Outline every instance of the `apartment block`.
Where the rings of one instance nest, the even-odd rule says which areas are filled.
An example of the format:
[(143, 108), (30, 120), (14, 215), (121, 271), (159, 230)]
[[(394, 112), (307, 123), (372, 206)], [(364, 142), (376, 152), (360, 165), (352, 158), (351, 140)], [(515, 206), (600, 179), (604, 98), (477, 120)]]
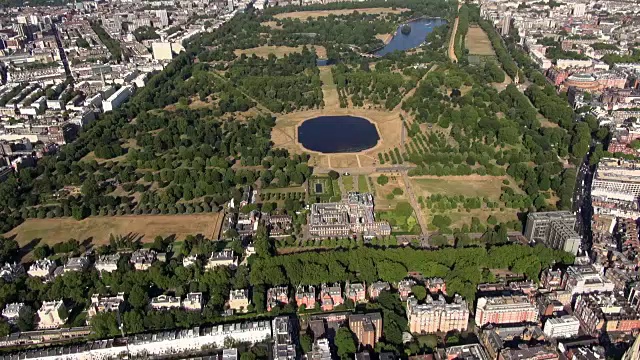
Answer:
[(180, 308), (181, 302), (179, 298), (173, 296), (165, 295), (160, 295), (151, 299), (151, 307), (155, 310), (166, 310), (174, 308)]
[(331, 285), (322, 284), (321, 288), (320, 297), (321, 307), (323, 311), (331, 311), (337, 306), (344, 304), (344, 299), (342, 295), (342, 291), (340, 283), (336, 283)]
[(118, 267), (118, 263), (121, 257), (119, 253), (108, 255), (101, 255), (97, 258), (95, 263), (95, 267), (98, 272), (111, 272), (116, 271)]
[(201, 311), (203, 306), (203, 293), (201, 292), (195, 292), (193, 293), (188, 293), (185, 298), (182, 302), (182, 308), (186, 310), (193, 311)]
[(35, 261), (29, 268), (27, 272), (29, 276), (36, 277), (41, 277), (39, 278), (47, 277), (52, 275), (57, 266), (54, 260), (47, 259), (41, 259)]
[(28, 310), (27, 306), (23, 303), (10, 303), (5, 306), (2, 312), (2, 316), (10, 323), (14, 323), (18, 320), (20, 316)]
[(288, 287), (286, 286), (277, 287), (271, 288), (267, 290), (267, 311), (271, 311), (271, 310), (279, 305), (289, 304)]
[(39, 319), (38, 326), (39, 329), (49, 329), (56, 328), (60, 327), (65, 324), (68, 316), (66, 308), (62, 299), (57, 301), (47, 301), (43, 302), (41, 307), (37, 313)]
[(557, 211), (555, 212), (545, 212), (529, 213), (525, 230), (525, 235), (529, 241), (543, 244), (551, 248), (556, 249), (563, 250), (576, 255), (582, 240), (575, 230), (576, 216), (572, 213), (568, 211)]
[(238, 289), (236, 290), (231, 290), (230, 292), (228, 304), (229, 308), (237, 312), (243, 313), (248, 311), (248, 307), (250, 304), (249, 295), (249, 291), (246, 289)]
[(412, 293), (411, 287), (412, 288), (415, 284), (416, 286), (416, 281), (412, 279), (405, 279), (398, 282), (397, 287), (398, 292), (401, 300), (405, 302)]
[(315, 287), (311, 286), (307, 287), (300, 285), (296, 290), (295, 298), (297, 307), (299, 308), (304, 305), (306, 309), (314, 309), (316, 305), (316, 292)]
[(232, 269), (237, 268), (238, 264), (238, 258), (231, 249), (225, 249), (221, 251), (213, 253), (208, 259), (205, 268), (208, 270), (214, 269), (220, 266), (227, 266)]
[(593, 336), (597, 336), (604, 333), (621, 332), (631, 333), (640, 330), (640, 316), (637, 310), (632, 307), (626, 299), (622, 296), (612, 292), (581, 294), (577, 296), (574, 308), (574, 314), (579, 320), (584, 331), (588, 334)]
[(547, 337), (552, 338), (569, 338), (577, 336), (579, 332), (580, 326), (580, 321), (575, 316), (571, 315), (567, 315), (557, 318), (551, 318), (546, 321), (544, 327), (544, 332)]
[(606, 292), (613, 291), (615, 287), (614, 283), (608, 280), (592, 265), (577, 265), (568, 267), (563, 277), (563, 287), (573, 295), (597, 292)]
[(345, 286), (345, 298), (349, 299), (355, 304), (359, 303), (366, 302), (366, 288), (364, 284), (360, 283), (351, 283), (347, 282)]
[(528, 322), (538, 322), (538, 312), (536, 307), (530, 302), (526, 296), (515, 295), (515, 296), (482, 297), (478, 299), (475, 319), (476, 325), (481, 327), (490, 324), (502, 324)]
[(380, 313), (371, 313), (369, 314), (359, 314), (349, 315), (348, 321), (349, 327), (356, 337), (360, 346), (367, 348), (373, 349), (378, 341), (382, 336), (382, 317)]
[(115, 296), (104, 296), (97, 294), (92, 295), (91, 299), (91, 303), (87, 311), (87, 317), (90, 318), (94, 316), (98, 313), (105, 312), (117, 312), (121, 311), (122, 306), (124, 302), (124, 293), (120, 292)]
[(156, 251), (149, 249), (140, 249), (133, 252), (130, 261), (134, 266), (135, 269), (141, 271), (148, 270), (157, 259), (157, 255)]
[(407, 314), (410, 332), (415, 333), (427, 333), (446, 332), (454, 330), (464, 331), (467, 329), (469, 317), (469, 309), (467, 303), (459, 295), (455, 295), (452, 303), (448, 304), (441, 293), (435, 298), (431, 296), (427, 296), (424, 304), (418, 304), (418, 300), (411, 296), (407, 301)]
[(390, 289), (390, 284), (387, 282), (378, 281), (373, 283), (369, 286), (369, 291), (368, 291), (370, 300), (371, 299), (375, 299), (379, 296), (382, 291), (389, 291)]

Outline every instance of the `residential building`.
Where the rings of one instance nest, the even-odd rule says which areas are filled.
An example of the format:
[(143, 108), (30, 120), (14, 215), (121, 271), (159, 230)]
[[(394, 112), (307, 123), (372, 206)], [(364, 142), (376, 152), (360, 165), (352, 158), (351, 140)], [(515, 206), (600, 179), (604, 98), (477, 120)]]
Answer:
[(425, 288), (432, 294), (436, 294), (442, 292), (440, 293), (446, 294), (446, 282), (441, 278), (429, 278), (425, 279), (424, 284)]
[(10, 303), (5, 306), (2, 312), (2, 316), (7, 319), (8, 323), (15, 323), (19, 318), (22, 314), (29, 310), (27, 306), (23, 303)]
[(561, 317), (555, 318), (551, 318), (546, 321), (544, 327), (544, 332), (547, 337), (552, 338), (569, 338), (577, 336), (579, 332), (580, 326), (580, 321), (575, 316), (571, 315), (566, 315)]
[(525, 359), (536, 360), (559, 360), (559, 354), (552, 348), (540, 345), (536, 346), (530, 346), (532, 347), (525, 346), (515, 349), (503, 349), (500, 353), (498, 360), (521, 360)]
[(203, 293), (199, 292), (196, 292), (192, 293), (188, 293), (185, 298), (182, 302), (182, 308), (186, 310), (201, 311), (203, 306)]
[(366, 348), (373, 349), (378, 341), (382, 336), (382, 317), (380, 313), (370, 313), (368, 314), (357, 314), (349, 315), (348, 319), (349, 327), (356, 337), (360, 346)]
[(150, 302), (151, 307), (155, 310), (165, 310), (175, 308), (181, 308), (181, 302), (179, 298), (172, 296), (165, 295), (161, 295), (151, 299), (151, 304)]
[(135, 251), (131, 255), (130, 261), (134, 266), (135, 269), (141, 271), (148, 270), (157, 259), (157, 254), (155, 250), (149, 249), (139, 249)]
[(397, 283), (397, 288), (400, 298), (402, 301), (406, 301), (412, 292), (411, 287), (415, 286), (416, 285), (416, 281), (412, 279), (405, 279)]
[(390, 289), (390, 284), (387, 282), (380, 281), (372, 283), (369, 287), (369, 298), (373, 300), (374, 299), (375, 299), (379, 296), (382, 291), (389, 291)]
[(529, 213), (525, 230), (525, 235), (529, 241), (534, 242), (541, 243), (551, 248), (563, 250), (576, 255), (582, 240), (575, 230), (576, 216), (572, 213), (568, 211), (556, 211), (554, 212), (533, 212)]
[(526, 296), (518, 295), (506, 296), (484, 297), (479, 298), (477, 302), (475, 321), (477, 326), (481, 327), (490, 324), (501, 324), (527, 322), (538, 322), (538, 312), (535, 306), (530, 302)]
[(116, 271), (118, 267), (118, 263), (121, 257), (119, 253), (108, 255), (101, 255), (97, 258), (95, 263), (95, 267), (98, 272), (111, 272)]
[(272, 215), (268, 217), (269, 235), (276, 237), (286, 235), (292, 228), (292, 217), (288, 215)]
[(102, 107), (104, 112), (112, 111), (117, 108), (130, 97), (133, 93), (133, 87), (129, 85), (123, 86), (106, 99), (102, 101)]
[(321, 307), (323, 311), (331, 311), (337, 306), (344, 304), (344, 299), (342, 295), (342, 291), (340, 283), (336, 283), (330, 286), (322, 283), (320, 294)]
[(579, 294), (576, 298), (574, 309), (574, 314), (579, 320), (583, 331), (589, 335), (596, 336), (607, 333), (618, 332), (622, 332), (631, 333), (640, 330), (640, 316), (637, 310), (632, 307), (624, 297), (616, 293), (610, 292), (601, 293)]
[(28, 272), (27, 272), (29, 276), (42, 278), (51, 276), (56, 268), (57, 266), (54, 260), (47, 259), (41, 259), (35, 261), (29, 268)]
[(614, 283), (608, 280), (592, 265), (577, 265), (575, 266), (569, 266), (566, 271), (563, 278), (563, 288), (574, 296), (577, 294), (582, 294), (596, 292), (604, 292), (613, 291), (615, 287)]
[(273, 354), (274, 360), (296, 360), (296, 344), (294, 340), (294, 335), (296, 332), (290, 318), (287, 316), (273, 318), (272, 325), (273, 347)]
[(304, 305), (306, 309), (314, 309), (316, 305), (316, 292), (315, 287), (311, 286), (311, 285), (307, 288), (301, 285), (296, 289), (295, 299), (297, 308), (301, 308)]
[(212, 254), (209, 258), (205, 267), (208, 270), (213, 269), (219, 266), (227, 266), (233, 269), (237, 268), (238, 264), (238, 257), (234, 255), (233, 251), (229, 249), (224, 249), (223, 251), (219, 252), (212, 253)]
[(467, 328), (469, 317), (469, 309), (467, 303), (460, 296), (456, 294), (452, 303), (448, 304), (441, 293), (435, 298), (430, 295), (426, 297), (424, 304), (418, 304), (418, 300), (411, 296), (407, 301), (407, 315), (409, 323), (409, 330), (413, 333), (427, 333), (446, 332), (454, 330), (465, 331)]
[(330, 347), (329, 342), (326, 338), (322, 338), (315, 341), (313, 345), (312, 350), (307, 356), (309, 360), (330, 360), (332, 359)]
[(628, 160), (612, 158), (602, 158), (598, 164), (594, 176), (591, 187), (592, 196), (603, 196), (618, 199), (626, 195), (630, 195), (634, 198), (640, 197), (640, 163)]
[(87, 269), (89, 265), (89, 259), (85, 256), (82, 256), (78, 257), (72, 257), (68, 259), (64, 266), (64, 272), (83, 271)]
[(228, 341), (239, 343), (255, 344), (272, 338), (272, 330), (270, 321), (253, 321), (238, 323), (218, 324), (211, 327), (197, 327), (189, 329), (180, 329), (168, 330), (155, 333), (148, 333), (129, 336), (126, 343), (112, 339), (101, 340), (94, 342), (83, 342), (67, 345), (44, 348), (38, 348), (21, 352), (26, 359), (52, 359), (57, 358), (59, 354), (65, 354), (65, 359), (111, 359), (120, 358), (124, 353), (133, 358), (149, 358), (164, 357), (169, 354), (173, 357), (186, 357), (205, 348), (211, 348), (213, 344), (221, 345)]
[(192, 255), (189, 255), (184, 257), (182, 261), (183, 261), (183, 265), (184, 267), (188, 267), (196, 264), (197, 258), (198, 260), (198, 255), (196, 254)]
[(492, 325), (484, 329), (480, 332), (479, 337), (487, 352), (491, 359), (497, 359), (498, 355), (502, 349), (511, 345), (515, 342), (520, 343), (529, 343), (533, 342), (538, 343), (545, 341), (545, 336), (541, 328), (537, 325), (525, 324), (506, 324), (504, 325)]
[(554, 270), (548, 269), (543, 272), (541, 281), (543, 286), (546, 290), (553, 291), (562, 289), (562, 272), (559, 270)]
[(312, 204), (309, 219), (309, 233), (314, 237), (324, 238), (331, 237), (346, 237), (355, 234), (362, 234), (364, 238), (372, 238), (378, 236), (387, 236), (391, 234), (391, 226), (385, 221), (375, 221), (373, 195), (368, 193), (349, 192), (343, 201), (336, 203), (318, 203)]
[(26, 273), (24, 268), (22, 264), (13, 262), (15, 263), (5, 263), (0, 269), (0, 277), (6, 282), (12, 282), (18, 278)]
[(484, 349), (480, 344), (469, 344), (467, 345), (453, 346), (443, 349), (439, 349), (437, 354), (439, 359), (446, 360), (462, 359), (469, 360), (491, 360)]
[(122, 310), (122, 306), (124, 302), (124, 293), (122, 292), (114, 296), (104, 296), (97, 294), (92, 295), (91, 299), (91, 303), (87, 311), (87, 318), (89, 319), (99, 313), (104, 312), (119, 312)]
[(68, 316), (67, 310), (62, 299), (57, 301), (44, 301), (41, 307), (37, 313), (39, 319), (38, 326), (39, 329), (48, 329), (57, 328), (65, 324)]
[(230, 309), (234, 310), (234, 311), (243, 313), (248, 311), (248, 306), (250, 305), (249, 296), (249, 291), (245, 289), (239, 289), (235, 290), (231, 290), (230, 292), (228, 304)]
[(347, 282), (345, 286), (345, 298), (349, 299), (355, 304), (366, 302), (366, 288), (364, 284), (360, 283), (351, 283)]
[(239, 358), (238, 353), (238, 349), (236, 348), (225, 348), (224, 350), (223, 348), (221, 360), (238, 360)]
[(274, 308), (280, 305), (289, 304), (288, 287), (286, 286), (277, 287), (271, 288), (267, 290), (267, 311), (271, 311)]

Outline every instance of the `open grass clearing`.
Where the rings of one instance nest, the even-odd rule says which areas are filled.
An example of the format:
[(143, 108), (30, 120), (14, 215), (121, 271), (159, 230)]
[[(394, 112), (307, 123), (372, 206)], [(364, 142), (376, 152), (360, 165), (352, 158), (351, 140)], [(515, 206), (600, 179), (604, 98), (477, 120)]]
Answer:
[(345, 9), (327, 10), (322, 10), (300, 11), (283, 13), (273, 16), (278, 19), (290, 18), (294, 19), (305, 20), (309, 18), (325, 17), (331, 15), (346, 15), (355, 12), (370, 14), (398, 14), (408, 10), (405, 8), (398, 8), (394, 9), (390, 8), (382, 8), (378, 7), (378, 8)]
[(293, 187), (275, 188), (269, 188), (261, 189), (260, 192), (263, 193), (287, 193), (304, 192), (306, 191), (305, 187), (301, 186), (291, 186)]
[[(401, 175), (392, 175), (386, 174), (389, 180), (388, 184), (381, 185), (376, 181), (381, 174), (373, 174), (371, 178), (373, 186), (373, 192), (376, 194), (375, 199), (375, 210), (387, 210), (394, 209), (398, 203), (408, 201), (405, 194), (404, 194), (406, 186)], [(399, 188), (403, 190), (403, 195), (393, 195), (392, 193), (395, 188)]]
[[(238, 49), (234, 50), (235, 55), (238, 56), (244, 54), (248, 56), (255, 55), (259, 57), (267, 58), (269, 54), (273, 54), (277, 57), (283, 57), (286, 55), (297, 52), (302, 52), (303, 46), (292, 47), (286, 46), (261, 46), (253, 48), (245, 49)], [(310, 49), (315, 48), (316, 54), (319, 58), (326, 58), (327, 55), (326, 50), (323, 46), (306, 46)]]
[[(472, 222), (472, 218), (475, 217), (479, 219), (482, 224), (487, 225), (487, 218), (492, 215), (497, 219), (498, 223), (505, 223), (514, 220), (518, 220), (517, 214), (519, 210), (515, 209), (505, 208), (503, 212), (498, 209), (489, 209), (485, 208), (481, 209), (471, 209), (467, 212), (463, 207), (460, 211), (456, 210), (450, 210), (443, 212), (437, 212), (435, 213), (430, 211), (429, 214), (427, 223), (432, 224), (433, 215), (439, 214), (448, 216), (451, 220), (450, 228), (453, 229), (460, 228), (466, 224), (470, 226)], [(438, 228), (430, 226), (430, 230), (435, 230)]]
[(420, 176), (411, 178), (412, 184), (418, 196), (422, 196), (426, 197), (432, 194), (441, 194), (451, 196), (458, 195), (462, 195), (466, 197), (484, 197), (495, 200), (498, 200), (502, 192), (501, 188), (505, 185), (501, 182), (507, 177), (495, 176), (491, 176), (469, 175), (470, 176), (454, 176), (432, 177)]
[(481, 27), (475, 26), (469, 26), (465, 41), (465, 46), (469, 51), (469, 55), (495, 56), (495, 52), (487, 35)]
[(108, 244), (110, 234), (123, 236), (130, 235), (140, 239), (144, 242), (152, 242), (156, 236), (174, 236), (178, 241), (189, 235), (201, 234), (210, 239), (218, 239), (223, 219), (223, 213), (205, 213), (203, 214), (181, 215), (139, 215), (117, 216), (97, 216), (78, 221), (72, 218), (42, 219), (29, 219), (3, 236), (8, 237), (14, 237), (21, 247), (37, 240), (38, 245), (46, 244), (51, 245), (74, 238), (82, 242), (88, 239), (94, 245)]

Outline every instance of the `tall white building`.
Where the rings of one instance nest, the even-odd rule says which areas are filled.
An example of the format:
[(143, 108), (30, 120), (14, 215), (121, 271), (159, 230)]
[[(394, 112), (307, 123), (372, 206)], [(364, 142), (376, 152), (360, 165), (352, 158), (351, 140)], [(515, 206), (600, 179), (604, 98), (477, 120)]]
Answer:
[(575, 3), (577, 4), (573, 4), (573, 12), (572, 12), (574, 17), (582, 17), (585, 15), (586, 9), (586, 4), (580, 3)]
[(131, 86), (127, 85), (122, 87), (105, 100), (103, 100), (102, 105), (104, 112), (112, 111), (117, 108), (132, 95), (133, 91)]
[(568, 338), (577, 336), (579, 332), (580, 326), (580, 322), (575, 316), (571, 315), (566, 315), (561, 317), (548, 319), (545, 324), (543, 330), (546, 336), (550, 338)]

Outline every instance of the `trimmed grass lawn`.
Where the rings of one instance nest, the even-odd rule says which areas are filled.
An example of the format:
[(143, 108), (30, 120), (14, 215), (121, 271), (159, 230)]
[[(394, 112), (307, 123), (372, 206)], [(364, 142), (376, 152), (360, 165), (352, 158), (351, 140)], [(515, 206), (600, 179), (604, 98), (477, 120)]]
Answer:
[(364, 176), (366, 175), (359, 175), (358, 178), (358, 190), (360, 193), (364, 193), (369, 192), (369, 188), (367, 182), (367, 178)]
[(347, 176), (343, 176), (341, 177), (344, 187), (345, 191), (349, 192), (354, 190), (354, 185), (353, 176), (349, 175)]

